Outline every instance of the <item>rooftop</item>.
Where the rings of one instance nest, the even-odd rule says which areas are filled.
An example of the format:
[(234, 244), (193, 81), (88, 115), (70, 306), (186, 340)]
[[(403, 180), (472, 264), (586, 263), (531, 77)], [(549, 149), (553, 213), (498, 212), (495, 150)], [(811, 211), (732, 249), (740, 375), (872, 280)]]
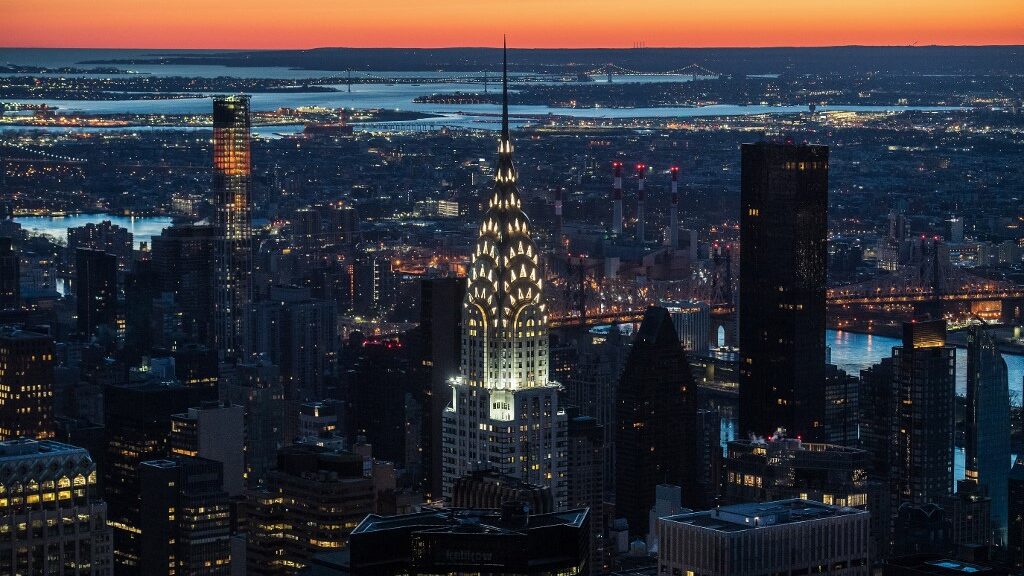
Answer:
[(17, 459), (35, 458), (41, 455), (53, 456), (78, 452), (85, 452), (84, 448), (49, 440), (36, 440), (28, 438), (19, 438), (0, 442), (0, 461), (9, 461)]
[(743, 503), (700, 512), (680, 514), (663, 518), (663, 521), (687, 524), (709, 530), (724, 532), (735, 532), (795, 523), (819, 520), (834, 517), (868, 514), (864, 510), (828, 505), (803, 499), (792, 499), (762, 503)]
[[(522, 527), (503, 521), (501, 511), (478, 509), (438, 509), (409, 514), (390, 516), (369, 515), (353, 530), (352, 535), (373, 532), (400, 529), (419, 528), (423, 530), (461, 532), (469, 531), (495, 533), (522, 532)], [(532, 515), (528, 516), (526, 530), (558, 525), (581, 526), (588, 515), (589, 509), (577, 509), (562, 512)]]

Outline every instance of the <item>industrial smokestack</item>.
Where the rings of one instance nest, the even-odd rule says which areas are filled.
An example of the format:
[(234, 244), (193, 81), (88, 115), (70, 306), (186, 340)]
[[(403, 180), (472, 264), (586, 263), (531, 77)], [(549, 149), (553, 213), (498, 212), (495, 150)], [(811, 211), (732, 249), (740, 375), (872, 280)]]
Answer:
[(637, 242), (642, 243), (645, 241), (645, 211), (646, 193), (645, 189), (646, 173), (646, 166), (642, 163), (636, 165), (638, 177), (638, 196), (637, 215), (636, 236)]
[(671, 176), (671, 200), (669, 218), (669, 229), (667, 237), (665, 239), (665, 244), (674, 249), (678, 247), (679, 226), (678, 223), (678, 205), (679, 201), (678, 192), (678, 175), (679, 169), (676, 165), (670, 168)]
[(613, 210), (612, 221), (612, 234), (616, 236), (621, 236), (623, 229), (623, 201), (622, 178), (621, 172), (622, 164), (621, 162), (616, 161), (612, 163), (614, 174), (614, 179), (612, 195), (612, 206)]

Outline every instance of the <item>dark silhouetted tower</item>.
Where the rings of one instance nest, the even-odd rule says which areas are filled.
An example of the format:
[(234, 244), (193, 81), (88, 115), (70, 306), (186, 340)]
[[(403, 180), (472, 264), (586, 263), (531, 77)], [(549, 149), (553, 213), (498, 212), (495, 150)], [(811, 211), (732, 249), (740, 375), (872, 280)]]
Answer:
[(423, 436), (421, 444), (425, 474), (424, 487), (429, 500), (440, 498), (442, 486), (442, 467), (441, 424), (444, 410), (451, 400), (451, 390), (448, 380), (459, 375), (461, 352), (461, 327), (462, 305), (465, 297), (466, 283), (465, 278), (437, 278), (423, 280), (421, 287), (420, 341), (421, 363), (426, 369), (423, 394), (424, 404)]
[(739, 320), (740, 333), (739, 422), (740, 433), (770, 434), (782, 426), (790, 435), (814, 439), (823, 433), (825, 405), (825, 302), (827, 255), (828, 147), (761, 142), (742, 146), (741, 207), (740, 227), (741, 245)]
[(1008, 482), (1008, 534), (1007, 547), (1009, 554), (1009, 563), (1017, 571), (1024, 569), (1024, 458), (1018, 456), (1010, 472)]
[(18, 251), (13, 245), (12, 238), (0, 238), (0, 310), (20, 307), (20, 260)]
[(77, 324), (78, 332), (87, 337), (91, 335), (98, 326), (114, 326), (117, 312), (117, 256), (102, 251), (83, 248), (76, 250), (76, 276)]
[(656, 485), (671, 484), (682, 487), (683, 500), (686, 504), (703, 499), (697, 493), (694, 389), (690, 369), (669, 313), (665, 308), (652, 307), (647, 310), (623, 371), (617, 393), (616, 472), (616, 514), (627, 519), (632, 536), (643, 536), (648, 530), (648, 514), (655, 501)]
[(1005, 543), (1007, 523), (1007, 480), (1009, 472), (1010, 450), (1010, 405), (1007, 366), (992, 335), (981, 326), (974, 326), (968, 331), (966, 408), (965, 423), (966, 455), (965, 467), (967, 479), (986, 487), (991, 501), (991, 518), (997, 543)]

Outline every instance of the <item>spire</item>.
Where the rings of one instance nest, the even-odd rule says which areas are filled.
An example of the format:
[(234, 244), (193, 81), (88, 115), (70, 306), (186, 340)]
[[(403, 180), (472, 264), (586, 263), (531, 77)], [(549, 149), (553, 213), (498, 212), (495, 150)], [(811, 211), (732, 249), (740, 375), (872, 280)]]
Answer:
[(502, 81), (503, 92), (502, 101), (502, 129), (501, 138), (503, 142), (507, 142), (510, 138), (508, 114), (508, 90), (507, 67), (507, 40), (503, 35), (503, 58)]
[[(512, 154), (513, 149), (511, 144), (508, 109), (509, 105), (507, 63), (507, 43), (503, 36), (502, 94), (502, 123), (498, 151), (499, 152), (497, 178), (499, 184), (511, 184), (514, 188), (515, 178), (515, 173), (513, 165)], [(499, 186), (502, 190), (500, 195), (504, 196), (513, 189), (506, 186)]]

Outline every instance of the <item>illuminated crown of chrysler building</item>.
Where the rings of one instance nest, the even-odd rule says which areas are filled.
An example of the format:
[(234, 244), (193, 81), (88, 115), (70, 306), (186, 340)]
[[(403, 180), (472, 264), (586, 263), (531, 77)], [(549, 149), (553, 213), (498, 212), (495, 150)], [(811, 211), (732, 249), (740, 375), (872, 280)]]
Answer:
[(548, 379), (547, 352), (548, 336), (545, 305), (542, 300), (542, 281), (538, 272), (538, 249), (530, 234), (530, 221), (523, 211), (513, 159), (513, 148), (509, 133), (507, 67), (507, 56), (503, 66), (503, 97), (502, 126), (494, 191), (488, 201), (488, 208), (480, 228), (474, 251), (463, 315), (463, 328), (466, 344), (463, 348), (462, 372), (468, 383), (489, 388), (508, 389), (546, 385)]
[(528, 482), (551, 487), (557, 508), (566, 506), (567, 456), (564, 440), (568, 425), (565, 411), (558, 406), (559, 385), (548, 380), (548, 334), (546, 305), (543, 301), (538, 249), (530, 234), (530, 223), (522, 208), (509, 131), (507, 65), (507, 52), (503, 62), (502, 125), (494, 185), (475, 245), (463, 312), (463, 338), (461, 376), (452, 380), (452, 403), (445, 409), (443, 432), (443, 494), (450, 499), (456, 479), (485, 467)]

